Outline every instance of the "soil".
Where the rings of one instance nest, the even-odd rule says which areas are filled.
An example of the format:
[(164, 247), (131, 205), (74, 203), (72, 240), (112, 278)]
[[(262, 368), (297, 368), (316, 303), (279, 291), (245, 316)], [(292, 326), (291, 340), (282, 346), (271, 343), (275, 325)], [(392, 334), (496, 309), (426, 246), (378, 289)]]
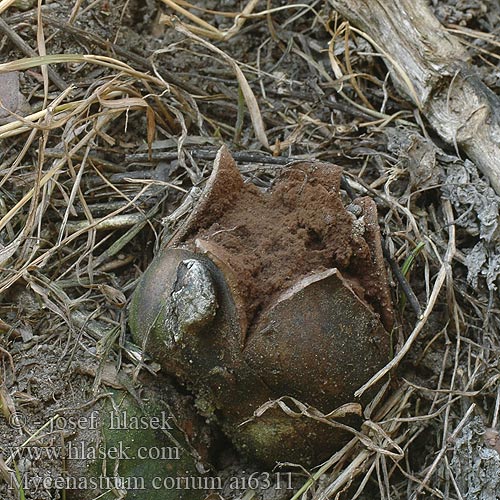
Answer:
[[(93, 379), (89, 376), (83, 376), (80, 368), (81, 364), (85, 365), (88, 373), (96, 373), (97, 367), (94, 357), (79, 348), (69, 353), (63, 344), (49, 339), (44, 328), (28, 342), (24, 343), (17, 342), (11, 352), (14, 362), (14, 371), (10, 370), (8, 364), (4, 368), (4, 385), (9, 388), (9, 395), (3, 394), (3, 402), (16, 410), (0, 427), (1, 432), (2, 454), (11, 470), (17, 469), (26, 499), (41, 500), (56, 500), (60, 498), (61, 492), (55, 489), (39, 487), (39, 479), (59, 477), (67, 465), (59, 452), (51, 455), (51, 450), (58, 449), (74, 437), (74, 430), (63, 423), (71, 419), (78, 419), (85, 414), (94, 398), (92, 389)], [(13, 485), (15, 481), (11, 475), (9, 482), (0, 483), (0, 494), (2, 498), (16, 500), (20, 498)], [(79, 465), (84, 469), (88, 464)], [(57, 330), (51, 330), (57, 335)]]
[[(498, 198), (476, 168), (462, 153), (436, 139), (419, 112), (398, 94), (378, 50), (352, 31), (333, 37), (342, 22), (328, 2), (258, 4), (257, 10), (276, 9), (247, 20), (236, 36), (225, 41), (206, 39), (237, 61), (255, 95), (274, 157), (259, 142), (232, 68), (209, 49), (158, 22), (160, 15), (174, 13), (158, 0), (42, 1), (43, 30), (38, 29), (36, 2), (27, 0), (10, 6), (0, 17), (26, 45), (22, 48), (1, 28), (0, 63), (22, 60), (34, 53), (95, 55), (115, 59), (120, 65), (73, 61), (50, 65), (70, 90), (61, 99), (66, 111), (57, 110), (62, 91), (50, 80), (44, 84), (44, 70), (37, 64), (19, 71), (20, 93), (10, 94), (12, 110), (25, 116), (24, 99), (35, 113), (51, 105), (48, 114), (33, 126), (0, 137), (0, 354), (1, 358), (0, 499), (58, 499), (65, 493), (57, 489), (13, 491), (7, 483), (17, 472), (34, 477), (59, 476), (62, 460), (25, 455), (26, 443), (38, 449), (54, 436), (39, 430), (57, 414), (82, 416), (120, 380), (99, 372), (104, 363), (131, 376), (130, 392), (141, 391), (137, 371), (147, 370), (163, 384), (172, 384), (158, 372), (158, 365), (129, 341), (125, 305), (153, 255), (193, 208), (189, 203), (181, 215), (175, 211), (202, 188), (213, 167), (213, 157), (223, 143), (254, 158), (237, 164), (247, 184), (226, 187), (229, 192), (239, 192), (204, 225), (206, 237), (239, 256), (236, 268), (245, 270), (246, 298), (256, 312), (284, 287), (292, 275), (337, 264), (366, 291), (366, 248), (330, 186), (338, 182), (337, 169), (325, 178), (280, 170), (272, 160), (320, 161), (342, 165), (356, 196), (369, 196), (377, 202), (378, 222), (397, 265), (407, 268), (406, 276), (422, 307), (427, 304), (448, 248), (456, 247), (444, 286), (389, 389), (394, 394), (386, 414), (367, 408), (367, 440), (338, 456), (315, 477), (294, 468), (292, 492), (275, 489), (215, 492), (210, 499), (289, 499), (304, 485), (300, 498), (353, 497), (359, 485), (360, 498), (406, 498), (422, 487), (431, 496), (471, 498), (487, 477), (498, 478), (498, 452), (485, 449), (481, 431), (498, 424), (498, 355), (500, 351)], [(498, 97), (500, 90), (498, 47), (500, 13), (498, 0), (432, 0), (435, 15), (468, 47), (472, 68)], [(210, 10), (240, 13), (249, 2), (209, 0), (191, 12), (216, 28), (227, 29), (235, 20)], [(396, 349), (408, 338), (417, 321), (394, 278), (390, 279), (397, 317), (393, 334)], [(260, 471), (227, 448), (216, 465), (222, 476), (245, 477), (245, 471)], [(354, 478), (354, 490), (345, 484), (331, 492), (340, 476)], [(424, 162), (431, 175), (410, 173)], [(452, 203), (455, 217), (447, 217), (443, 206)], [(104, 215), (110, 224), (105, 228), (94, 225)], [(17, 414), (25, 416), (24, 426), (17, 426)], [(415, 144), (422, 145), (425, 157), (415, 152)], [(81, 232), (69, 231), (74, 222)]]

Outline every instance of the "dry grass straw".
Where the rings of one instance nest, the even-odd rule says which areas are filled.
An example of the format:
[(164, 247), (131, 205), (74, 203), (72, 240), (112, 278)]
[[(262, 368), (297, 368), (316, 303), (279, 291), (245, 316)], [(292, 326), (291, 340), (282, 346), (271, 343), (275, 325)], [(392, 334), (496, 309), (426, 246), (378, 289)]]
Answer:
[(398, 365), (409, 351), (431, 315), (445, 280), (451, 281), (451, 264), (456, 251), (455, 244), (455, 229), (453, 221), (453, 213), (451, 205), (449, 201), (445, 201), (444, 206), (450, 233), (447, 251), (443, 259), (440, 270), (433, 286), (433, 289), (427, 305), (421, 317), (419, 317), (416, 326), (407, 339), (405, 343), (389, 363), (382, 369), (374, 375), (371, 379), (355, 392), (356, 397), (362, 396), (364, 392), (375, 384), (398, 366)]
[(17, 1), (15, 0), (1, 0), (0, 3), (0, 14), (1, 14), (5, 11), (12, 5)]
[[(353, 440), (326, 462), (294, 496), (292, 500), (297, 500), (309, 490), (313, 491), (311, 498), (315, 500), (325, 500), (329, 498), (336, 498), (343, 493), (354, 499), (360, 497), (369, 482), (378, 483), (380, 498), (399, 498), (394, 492), (395, 478), (402, 474), (417, 485), (414, 495), (423, 490), (436, 494), (436, 490), (428, 485), (448, 450), (447, 443), (456, 436), (468, 421), (476, 405), (471, 406), (449, 437), (445, 431), (445, 438), (441, 449), (423, 478), (419, 479), (405, 469), (406, 449), (421, 432), (420, 423), (440, 418), (444, 414), (448, 414), (451, 405), (458, 402), (459, 398), (450, 394), (448, 402), (434, 413), (425, 415), (406, 416), (412, 404), (411, 400), (415, 397), (415, 387), (408, 383), (402, 385), (390, 395), (387, 383), (372, 403), (376, 409), (371, 416), (369, 407), (364, 413), (365, 420), (360, 433), (352, 429)], [(436, 279), (426, 308), (413, 331), (390, 363), (357, 392), (361, 393), (394, 369), (408, 351), (432, 313), (442, 286), (446, 282), (452, 286), (450, 264), (455, 250), (454, 222), (450, 219), (449, 231), (450, 237), (445, 255), (441, 262), (441, 268)], [(330, 479), (327, 485), (315, 490), (315, 483), (325, 474), (329, 474)], [(386, 198), (385, 202), (390, 202), (397, 208), (399, 203)], [(447, 205), (447, 216), (452, 217), (451, 207)], [(312, 418), (318, 418), (316, 412), (307, 414)], [(321, 421), (329, 421), (323, 415)], [(440, 260), (439, 252), (436, 257)], [(334, 426), (339, 424), (331, 422)]]
[[(358, 392), (400, 367), (399, 375), (363, 413), (364, 424), (360, 432), (352, 428), (353, 439), (310, 476), (292, 499), (360, 498), (365, 491), (376, 491), (380, 498), (407, 498), (409, 493), (424, 492), (443, 499), (454, 484), (449, 467), (449, 444), (480, 406), (477, 395), (489, 396), (495, 403), (492, 420), (495, 424), (500, 405), (499, 374), (486, 379), (484, 374), (496, 366), (494, 324), (480, 331), (481, 320), (492, 306), (480, 296), (472, 295), (452, 271), (454, 263), (463, 259), (455, 234), (455, 217), (448, 202), (437, 208), (415, 206), (411, 194), (397, 192), (398, 183), (407, 182), (407, 172), (383, 148), (381, 132), (394, 125), (427, 132), (410, 112), (397, 109), (386, 80), (376, 77), (386, 71), (374, 55), (392, 59), (361, 32), (340, 21), (325, 6), (297, 4), (256, 12), (257, 2), (249, 1), (241, 12), (223, 13), (196, 7), (185, 1), (162, 0), (169, 8), (193, 24), (186, 25), (168, 16), (162, 22), (172, 22), (184, 39), (176, 48), (195, 45), (202, 60), (215, 56), (234, 75), (233, 90), (240, 88), (251, 122), (251, 132), (246, 135), (247, 145), (273, 147), (273, 153), (340, 161), (346, 156), (357, 160), (345, 161), (351, 185), (357, 195), (370, 194), (383, 208), (385, 228), (394, 259), (401, 263), (421, 241), (426, 245), (411, 276), (426, 304), (422, 317), (415, 320), (403, 312), (395, 332), (396, 350), (393, 360)], [(227, 116), (236, 117), (238, 106), (229, 95), (191, 95), (164, 80), (158, 67), (154, 76), (124, 60), (99, 54), (51, 54), (39, 21), (37, 35), (39, 55), (0, 64), (0, 72), (42, 69), (43, 94), (39, 109), (0, 127), (0, 140), (10, 148), (0, 167), (2, 245), (0, 291), (5, 292), (19, 284), (36, 295), (55, 325), (62, 325), (72, 340), (67, 349), (75, 349), (84, 329), (94, 342), (110, 333), (98, 329), (91, 334), (84, 328), (90, 318), (107, 318), (110, 332), (125, 319), (113, 291), (131, 290), (130, 279), (111, 285), (109, 272), (130, 269), (138, 254), (125, 250), (145, 227), (159, 231), (153, 220), (165, 216), (169, 226), (177, 224), (193, 204), (166, 215), (162, 209), (165, 199), (173, 200), (177, 191), (195, 196), (190, 187), (201, 179), (204, 164), (193, 161), (189, 149), (238, 136), (237, 127)], [(184, 174), (166, 181), (132, 177), (119, 162), (130, 154), (126, 141), (144, 144), (150, 158), (156, 135), (171, 140)], [(88, 89), (71, 84), (67, 90), (54, 94), (43, 68), (79, 64), (79, 73), (102, 67), (102, 74)], [(242, 65), (233, 51), (248, 19), (269, 26), (269, 35), (261, 40), (259, 57)], [(264, 51), (274, 43), (309, 77), (307, 84), (280, 70), (280, 61), (266, 60)], [(401, 367), (409, 355), (417, 366), (436, 351), (442, 360), (426, 384)], [(284, 412), (297, 413), (338, 426), (334, 414), (324, 415), (296, 401), (277, 401)], [(234, 25), (224, 32), (210, 24), (212, 14), (234, 19)], [(22, 336), (22, 322), (1, 321), (0, 332)], [(331, 35), (330, 43), (317, 52), (311, 52), (316, 32)], [(4, 410), (15, 414), (17, 402), (3, 392)], [(366, 54), (360, 48), (360, 37), (370, 42), (378, 54)], [(268, 181), (267, 171), (254, 169), (249, 175)], [(0, 475), (12, 477), (8, 464), (0, 461)], [(412, 456), (421, 441), (428, 458)], [(226, 103), (223, 119), (210, 105)], [(297, 30), (297, 36), (284, 41), (283, 29)], [(157, 165), (149, 160), (137, 165), (138, 171)], [(277, 23), (272, 18), (286, 12), (288, 16)], [(0, 1), (0, 13), (13, 2)], [(376, 93), (384, 95), (383, 105), (377, 105)], [(72, 18), (83, 14), (76, 5)], [(491, 418), (491, 409), (485, 409), (485, 419)], [(411, 83), (400, 74), (413, 94)], [(432, 444), (425, 436), (435, 434)], [(223, 51), (215, 42), (225, 42)], [(358, 405), (346, 409), (359, 412)], [(445, 309), (448, 320), (441, 321)]]
[[(260, 1), (256, 0), (250, 0), (246, 5), (241, 12), (227, 12), (207, 9), (190, 3), (184, 0), (163, 0), (161, 1), (179, 15), (188, 19), (195, 24), (186, 24), (185, 27), (192, 33), (210, 39), (220, 41), (227, 41), (239, 33), (244, 26), (247, 19), (254, 19), (264, 17), (277, 12), (298, 8), (307, 10), (312, 10), (311, 5), (300, 3), (292, 4), (275, 8), (270, 8), (256, 13), (254, 11)], [(193, 10), (202, 12), (206, 14), (216, 15), (235, 19), (233, 26), (227, 30), (223, 31), (217, 28), (197, 15), (193, 13)], [(159, 21), (168, 24), (171, 22), (169, 15), (162, 15)]]
[[(167, 96), (165, 101), (177, 102), (173, 95), (178, 91), (154, 76), (138, 71), (116, 59), (104, 56), (72, 54), (46, 55), (39, 23), (38, 45), (43, 55), (0, 64), (0, 72), (41, 68), (44, 81), (44, 101), (40, 110), (25, 117), (20, 117), (0, 127), (0, 141), (22, 135), (27, 138), (25, 146), (3, 171), (0, 186), (10, 186), (21, 172), (33, 178), (34, 184), (5, 209), (0, 220), (0, 229), (12, 236), (9, 241), (5, 240), (0, 252), (0, 262), (7, 271), (1, 280), (0, 290), (4, 291), (21, 278), (29, 282), (31, 273), (58, 263), (53, 259), (63, 249), (70, 249), (72, 244), (88, 234), (89, 247), (83, 255), (89, 256), (94, 252), (95, 231), (133, 225), (146, 218), (142, 210), (135, 214), (123, 215), (126, 211), (139, 206), (138, 201), (157, 188), (168, 189), (177, 186), (152, 181), (137, 184), (135, 180), (129, 178), (128, 185), (138, 187), (133, 196), (129, 196), (102, 177), (106, 189), (110, 189), (111, 199), (123, 200), (120, 209), (112, 210), (104, 217), (95, 218), (89, 208), (82, 187), (83, 180), (97, 174), (95, 158), (90, 159), (90, 152), (100, 143), (104, 145), (116, 143), (107, 131), (115, 127), (127, 128), (125, 117), (132, 113), (146, 113), (147, 139), (152, 140), (150, 129), (154, 129), (156, 120), (161, 123), (165, 122), (164, 117), (155, 115), (163, 109), (153, 108), (151, 96), (140, 96), (134, 86), (141, 85)], [(94, 84), (91, 93), (79, 98), (80, 90), (72, 86), (49, 101), (47, 92), (48, 84), (44, 68), (50, 65), (84, 63), (88, 66), (104, 66), (108, 71), (105, 79)], [(66, 206), (55, 238), (50, 245), (51, 235), (45, 230), (48, 205), (47, 200), (58, 194), (64, 195)], [(74, 206), (77, 202), (83, 206), (86, 219), (69, 225), (68, 218), (75, 213)], [(49, 160), (45, 157), (45, 149), (49, 147), (62, 153), (59, 159)], [(34, 170), (25, 168), (27, 158), (34, 162)], [(190, 114), (185, 101), (178, 106)], [(33, 158), (34, 147), (40, 148), (37, 157)], [(82, 258), (77, 245), (74, 249), (81, 262)], [(71, 190), (67, 190), (68, 182), (72, 182)]]
[[(178, 89), (153, 75), (137, 69), (118, 59), (99, 54), (49, 54), (39, 3), (36, 13), (38, 55), (0, 64), (0, 72), (27, 71), (41, 74), (42, 92), (31, 100), (38, 107), (26, 116), (14, 115), (9, 123), (0, 126), (2, 153), (0, 181), (0, 264), (2, 268), (0, 290), (5, 296), (26, 288), (43, 311), (38, 319), (32, 311), (20, 317), (12, 316), (20, 304), (2, 304), (2, 321), (0, 327), (3, 338), (22, 338), (25, 349), (60, 331), (65, 331), (67, 349), (74, 352), (82, 341), (74, 314), (90, 305), (96, 315), (112, 323), (117, 311), (123, 316), (123, 293), (111, 285), (109, 272), (131, 265), (133, 257), (121, 254), (124, 248), (160, 209), (163, 201), (173, 189), (182, 189), (173, 182), (162, 182), (149, 179), (145, 182), (129, 177), (115, 183), (108, 180), (112, 173), (125, 170), (119, 161), (122, 148), (112, 149), (130, 133), (140, 143), (151, 143), (157, 125), (168, 129), (172, 116), (181, 111), (185, 117), (197, 114)], [(64, 91), (53, 93), (47, 68), (68, 68), (68, 64), (77, 69), (72, 75), (75, 80), (95, 68), (104, 68), (90, 86), (69, 85)], [(12, 396), (2, 383), (0, 387), (1, 407), (7, 420), (14, 418), (23, 402), (22, 394)], [(14, 485), (12, 465), (18, 459), (12, 454), (0, 462), (0, 474)], [(11, 373), (15, 374), (16, 366), (8, 351), (0, 347), (2, 358), (11, 360)], [(37, 325), (34, 339), (28, 328), (29, 323)], [(0, 4), (0, 10), (8, 8), (7, 1)]]

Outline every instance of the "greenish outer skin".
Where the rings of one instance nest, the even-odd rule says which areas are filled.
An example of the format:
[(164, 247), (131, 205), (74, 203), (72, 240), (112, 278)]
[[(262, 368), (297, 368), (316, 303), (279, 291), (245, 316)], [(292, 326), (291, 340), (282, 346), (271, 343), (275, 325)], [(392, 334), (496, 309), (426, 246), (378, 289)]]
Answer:
[[(165, 431), (148, 426), (144, 429), (111, 429), (110, 415), (114, 408), (116, 415), (126, 411), (128, 420), (134, 417), (159, 417), (164, 409), (155, 402), (145, 403), (142, 409), (126, 391), (112, 390), (111, 395), (112, 401), (108, 398), (99, 412), (100, 417), (100, 440), (97, 432), (86, 444), (87, 448), (91, 446), (98, 447), (100, 442), (107, 451), (121, 446), (130, 458), (125, 460), (107, 459), (100, 459), (87, 464), (86, 477), (98, 478), (102, 476), (112, 478), (117, 476), (128, 481), (126, 500), (203, 500), (207, 493), (204, 489), (168, 487), (164, 487), (162, 483), (165, 478), (200, 478), (204, 477), (196, 470), (196, 461), (191, 455), (183, 433), (176, 428)], [(157, 459), (147, 458), (139, 459), (137, 455), (139, 447), (149, 449), (164, 449), (167, 456), (174, 456), (174, 448), (179, 450), (179, 458)], [(82, 500), (93, 499), (98, 496), (97, 491), (67, 491), (67, 499), (72, 500)], [(111, 500), (118, 497), (113, 491), (107, 491), (98, 499)], [(159, 485), (153, 486), (153, 478), (161, 478)]]
[[(197, 398), (197, 406), (205, 408), (206, 416), (217, 416), (222, 428), (240, 450), (270, 468), (278, 461), (287, 461), (309, 466), (318, 464), (351, 438), (352, 434), (302, 416), (297, 417), (286, 415), (281, 409), (271, 409), (259, 418), (252, 419), (255, 410), (266, 402), (287, 395), (316, 406), (325, 413), (354, 400), (353, 392), (386, 363), (389, 356), (389, 337), (379, 320), (352, 292), (345, 288), (341, 276), (334, 271), (280, 302), (263, 316), (260, 330), (268, 333), (254, 335), (242, 345), (237, 313), (229, 288), (219, 270), (206, 257), (179, 248), (169, 249), (156, 257), (139, 282), (131, 303), (129, 322), (135, 342), (158, 361), (166, 373), (174, 375), (192, 388)], [(216, 291), (218, 307), (214, 320), (197, 331), (187, 332), (176, 341), (175, 318), (168, 304), (177, 279), (176, 268), (184, 259), (197, 259), (209, 268)], [(357, 428), (362, 421), (358, 415), (350, 414), (336, 420)], [(376, 392), (376, 386), (360, 402), (365, 405)], [(328, 380), (328, 385), (319, 384)]]

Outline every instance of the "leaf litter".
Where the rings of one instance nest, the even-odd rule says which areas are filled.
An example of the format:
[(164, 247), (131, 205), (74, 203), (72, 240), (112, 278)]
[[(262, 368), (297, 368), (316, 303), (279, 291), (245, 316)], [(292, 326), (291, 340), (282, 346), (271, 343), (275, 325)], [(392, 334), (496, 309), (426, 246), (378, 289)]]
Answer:
[[(420, 489), (437, 498), (468, 498), (492, 488), (479, 480), (496, 458), (481, 438), (483, 428), (496, 428), (500, 404), (498, 286), (499, 273), (498, 198), (471, 162), (430, 139), (424, 125), (393, 88), (381, 58), (359, 31), (351, 30), (325, 1), (280, 5), (249, 2), (205, 2), (202, 9), (186, 2), (48, 2), (41, 7), (2, 1), (1, 75), (19, 71), (20, 95), (12, 79), (8, 123), (0, 123), (0, 238), (2, 261), (0, 316), (3, 414), (23, 413), (29, 424), (19, 430), (0, 421), (0, 442), (19, 447), (57, 414), (69, 410), (75, 412), (107, 394), (104, 372), (127, 373), (129, 386), (139, 390), (138, 371), (158, 372), (153, 359), (143, 356), (127, 337), (123, 299), (128, 300), (138, 278), (162, 243), (191, 209), (184, 193), (195, 195), (210, 172), (212, 159), (221, 142), (246, 158), (238, 164), (247, 181), (266, 189), (280, 167), (275, 159), (322, 160), (344, 166), (346, 186), (358, 196), (368, 194), (377, 202), (388, 253), (400, 268), (415, 248), (424, 243), (407, 277), (427, 316), (419, 321), (404, 305), (397, 285), (392, 296), (399, 311), (393, 338), (396, 353), (407, 347), (385, 396), (379, 395), (364, 413), (365, 422), (358, 435), (319, 468), (308, 472), (292, 467), (294, 491), (219, 491), (225, 498), (375, 498), (407, 498)], [(444, 2), (437, 2), (436, 12), (442, 22), (468, 45), (475, 67), (495, 93), (499, 90), (497, 50), (498, 6), (495, 2)], [(20, 498), (6, 486), (16, 473), (55, 475), (62, 468), (59, 461), (21, 459), (3, 449), (0, 464), (2, 498)], [(229, 448), (214, 466), (223, 478), (259, 470), (258, 464), (245, 464)], [(176, 13), (190, 34), (173, 30), (158, 20)], [(60, 492), (25, 491), (25, 499), (59, 498)], [(446, 200), (453, 206), (453, 217), (447, 217)], [(23, 95), (31, 109), (18, 107)], [(9, 100), (3, 84), (0, 99)], [(187, 22), (181, 9), (191, 12)], [(204, 43), (193, 43), (196, 34)]]

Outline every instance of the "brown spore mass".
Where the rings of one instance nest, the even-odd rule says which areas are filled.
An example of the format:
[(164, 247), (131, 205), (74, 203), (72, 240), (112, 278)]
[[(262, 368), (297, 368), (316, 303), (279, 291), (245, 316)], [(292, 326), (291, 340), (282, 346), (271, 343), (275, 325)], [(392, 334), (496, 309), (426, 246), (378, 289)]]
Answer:
[[(317, 464), (345, 444), (352, 435), (311, 419), (291, 417), (275, 407), (256, 419), (256, 410), (268, 402), (287, 395), (326, 413), (356, 399), (354, 392), (387, 362), (390, 351), (391, 301), (381, 248), (376, 206), (371, 198), (357, 198), (346, 209), (340, 192), (341, 168), (331, 164), (306, 161), (285, 166), (269, 189), (263, 190), (244, 182), (227, 148), (222, 147), (217, 154), (213, 170), (193, 210), (146, 272), (134, 294), (131, 306), (131, 322), (135, 338), (148, 344), (149, 352), (156, 352), (163, 369), (188, 385), (196, 395), (198, 405), (206, 415), (217, 416), (223, 429), (238, 449), (272, 467), (276, 461), (292, 460), (296, 463)], [(206, 274), (193, 278), (190, 289), (192, 304), (204, 304), (208, 298), (216, 307), (205, 323), (195, 328), (180, 321), (180, 303), (175, 299), (186, 260), (197, 261)], [(340, 420), (351, 427), (359, 425), (359, 407), (353, 413), (347, 412)], [(378, 385), (358, 399), (361, 405), (367, 404), (378, 390)]]
[[(299, 279), (315, 272), (333, 268), (339, 269), (357, 295), (384, 317), (384, 301), (378, 297), (380, 278), (374, 262), (374, 255), (363, 235), (353, 229), (354, 216), (344, 208), (340, 194), (341, 167), (330, 164), (303, 162), (295, 164), (283, 170), (269, 191), (263, 191), (250, 183), (239, 182), (233, 177), (217, 186), (212, 186), (210, 205), (203, 207), (203, 217), (192, 221), (191, 228), (196, 230), (197, 242), (209, 241), (215, 258), (233, 271), (239, 302), (244, 304), (246, 323), (250, 329), (257, 319), (260, 312), (270, 305), (276, 297)], [(194, 242), (186, 241), (192, 246)]]

